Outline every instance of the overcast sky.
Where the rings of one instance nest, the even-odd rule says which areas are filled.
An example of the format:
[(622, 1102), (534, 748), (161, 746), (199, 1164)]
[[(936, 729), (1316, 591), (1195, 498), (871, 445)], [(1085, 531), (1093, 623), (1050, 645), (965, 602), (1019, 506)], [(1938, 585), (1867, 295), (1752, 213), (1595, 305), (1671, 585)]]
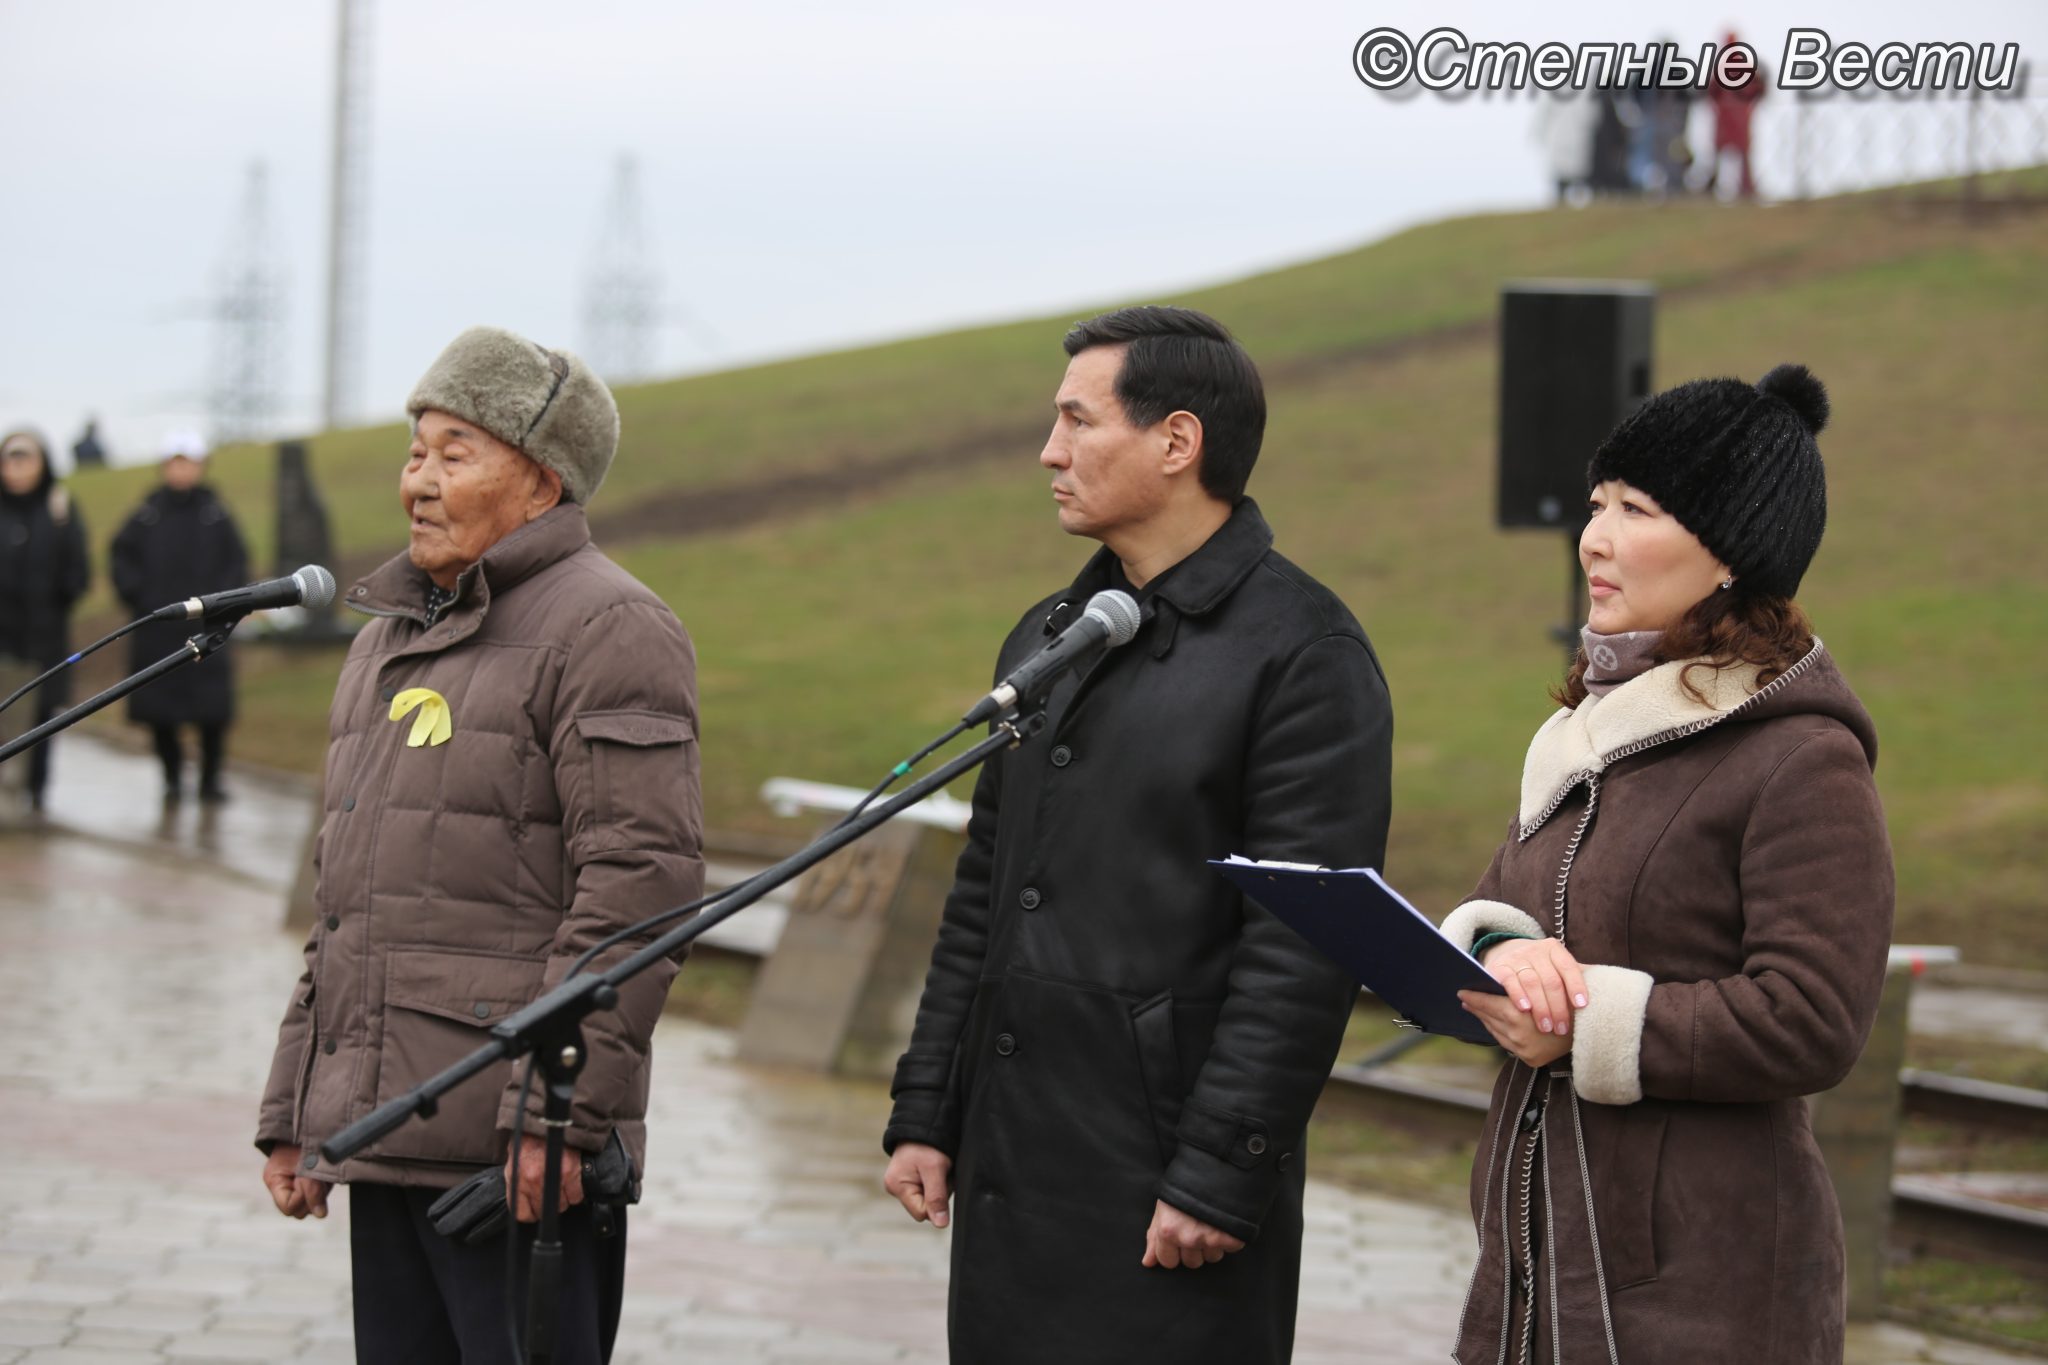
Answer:
[[(616, 158), (638, 158), (646, 225), (675, 322), (657, 336), (656, 370), (675, 373), (1182, 288), (1354, 245), (1416, 222), (1473, 209), (1538, 206), (1550, 197), (1529, 100), (1387, 100), (1351, 73), (1350, 48), (1366, 28), (1457, 25), (1473, 40), (1640, 40), (1659, 33), (1694, 48), (1732, 25), (1772, 58), (1792, 25), (1826, 28), (1836, 39), (2017, 41), (2028, 59), (2048, 56), (2048, 7), (2035, 0), (1823, 0), (1792, 6), (1736, 0), (1655, 8), (1630, 0), (1576, 4), (1117, 3), (698, 4), (683, 0), (379, 0), (372, 4), (365, 355), (359, 419), (396, 416), (411, 382), (455, 331), (478, 321), (510, 326), (552, 345), (582, 346), (581, 295)], [(203, 314), (237, 227), (247, 165), (268, 164), (272, 239), (289, 287), (281, 371), (288, 426), (310, 424), (318, 396), (334, 31), (334, 0), (0, 0), (0, 428), (30, 421), (68, 446), (86, 412), (98, 411), (122, 458), (145, 457), (168, 428), (203, 425), (213, 336)]]

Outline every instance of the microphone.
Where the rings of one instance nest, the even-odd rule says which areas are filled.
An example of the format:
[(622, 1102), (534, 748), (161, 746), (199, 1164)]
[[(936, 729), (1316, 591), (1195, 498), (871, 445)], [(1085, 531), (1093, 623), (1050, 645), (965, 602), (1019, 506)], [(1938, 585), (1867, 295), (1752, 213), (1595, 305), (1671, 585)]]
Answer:
[(292, 575), (189, 599), (160, 608), (151, 614), (149, 619), (159, 621), (210, 619), (242, 616), (257, 611), (288, 606), (302, 606), (315, 610), (326, 608), (334, 598), (336, 583), (331, 573), (322, 566), (307, 565)]
[(963, 716), (963, 726), (982, 725), (1021, 703), (1039, 698), (1064, 672), (1091, 661), (1107, 650), (1128, 643), (1137, 633), (1141, 620), (1140, 609), (1132, 596), (1114, 589), (1096, 593), (1088, 602), (1082, 616), (1015, 669)]

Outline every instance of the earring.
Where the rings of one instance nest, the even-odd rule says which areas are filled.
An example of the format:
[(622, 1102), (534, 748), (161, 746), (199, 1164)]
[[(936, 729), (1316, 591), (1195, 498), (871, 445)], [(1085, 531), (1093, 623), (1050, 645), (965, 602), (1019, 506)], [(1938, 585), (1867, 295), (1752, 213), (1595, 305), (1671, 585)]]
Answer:
[(1732, 576), (1723, 580), (1719, 586), (1721, 590), (1731, 590), (1734, 580)]

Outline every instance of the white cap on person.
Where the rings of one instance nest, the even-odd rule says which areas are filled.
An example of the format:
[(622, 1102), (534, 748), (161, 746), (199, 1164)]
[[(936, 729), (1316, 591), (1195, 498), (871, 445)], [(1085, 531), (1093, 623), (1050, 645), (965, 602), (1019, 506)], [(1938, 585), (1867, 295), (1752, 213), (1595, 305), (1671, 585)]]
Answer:
[(162, 440), (159, 458), (165, 460), (180, 456), (196, 460), (205, 460), (209, 452), (205, 440), (198, 432), (190, 430), (179, 430), (167, 434)]

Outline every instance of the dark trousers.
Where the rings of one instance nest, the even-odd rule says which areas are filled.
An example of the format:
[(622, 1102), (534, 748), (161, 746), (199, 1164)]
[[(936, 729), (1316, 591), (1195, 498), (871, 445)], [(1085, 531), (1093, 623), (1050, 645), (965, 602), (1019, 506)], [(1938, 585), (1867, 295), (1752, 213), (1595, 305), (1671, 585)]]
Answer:
[[(508, 1324), (515, 1321), (524, 1337), (526, 1263), (534, 1232), (532, 1225), (521, 1225), (516, 1279), (508, 1306), (505, 1239), (501, 1236), (476, 1247), (459, 1244), (435, 1232), (425, 1215), (440, 1191), (357, 1183), (349, 1186), (355, 1343), (359, 1365), (512, 1365), (516, 1360)], [(620, 1317), (626, 1246), (625, 1209), (616, 1210), (616, 1233), (598, 1238), (589, 1209), (579, 1205), (561, 1216), (562, 1278), (554, 1359), (561, 1365), (603, 1365), (611, 1356)]]
[[(222, 764), (226, 726), (220, 723), (205, 723), (197, 725), (200, 741), (200, 791), (211, 795), (220, 791), (220, 772)], [(167, 724), (151, 724), (151, 729), (155, 750), (163, 767), (167, 792), (179, 789), (184, 759), (179, 726)]]
[[(35, 809), (41, 809), (50, 774), (52, 751), (55, 740), (54, 734), (31, 750), (26, 757), (28, 766), (28, 791)], [(38, 726), (47, 722), (67, 708), (68, 700), (60, 677), (45, 684), (36, 698), (33, 725)]]

